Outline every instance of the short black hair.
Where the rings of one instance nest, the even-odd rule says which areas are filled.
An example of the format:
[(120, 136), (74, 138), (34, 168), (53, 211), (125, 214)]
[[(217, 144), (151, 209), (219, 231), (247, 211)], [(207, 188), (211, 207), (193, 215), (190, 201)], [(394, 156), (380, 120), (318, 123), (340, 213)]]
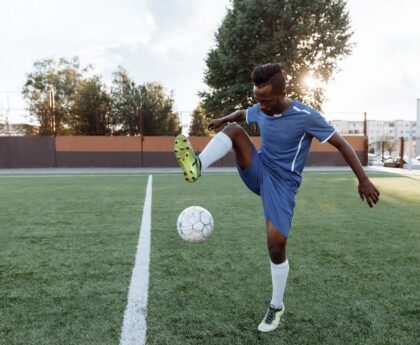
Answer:
[(268, 85), (272, 85), (272, 88), (275, 93), (280, 93), (284, 91), (286, 86), (285, 77), (283, 73), (283, 66), (278, 63), (270, 63), (258, 66), (252, 71), (251, 78), (255, 86), (260, 87)]

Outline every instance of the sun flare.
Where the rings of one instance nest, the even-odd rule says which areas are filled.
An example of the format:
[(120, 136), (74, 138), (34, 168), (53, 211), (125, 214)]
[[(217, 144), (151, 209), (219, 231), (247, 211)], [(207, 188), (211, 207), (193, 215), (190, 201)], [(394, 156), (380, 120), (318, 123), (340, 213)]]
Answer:
[(306, 88), (310, 88), (310, 89), (319, 87), (320, 83), (320, 82), (317, 78), (312, 75), (308, 75), (303, 78), (303, 84)]

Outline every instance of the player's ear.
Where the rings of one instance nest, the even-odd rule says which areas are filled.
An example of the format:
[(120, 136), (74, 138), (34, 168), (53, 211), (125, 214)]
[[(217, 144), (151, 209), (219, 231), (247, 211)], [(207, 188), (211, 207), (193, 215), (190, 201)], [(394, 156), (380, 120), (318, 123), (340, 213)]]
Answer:
[(283, 91), (278, 94), (280, 95), (278, 95), (281, 100), (282, 100), (287, 96), (287, 92), (285, 91)]

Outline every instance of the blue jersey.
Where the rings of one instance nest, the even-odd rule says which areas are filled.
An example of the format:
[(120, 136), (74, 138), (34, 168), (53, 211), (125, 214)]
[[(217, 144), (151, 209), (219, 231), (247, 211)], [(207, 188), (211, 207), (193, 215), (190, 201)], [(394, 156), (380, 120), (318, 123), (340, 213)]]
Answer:
[(311, 143), (313, 137), (317, 138), (321, 143), (328, 141), (335, 132), (335, 128), (327, 123), (320, 113), (296, 100), (293, 100), (291, 105), (281, 114), (270, 116), (266, 115), (260, 108), (260, 104), (256, 104), (246, 110), (246, 121), (248, 124), (256, 122), (260, 130), (261, 138), (261, 145), (259, 153), (264, 164), (268, 166), (272, 169), (279, 169), (283, 170), (286, 176), (296, 182), (298, 187), (301, 182), (301, 175), (304, 165), (306, 159), (310, 149)]

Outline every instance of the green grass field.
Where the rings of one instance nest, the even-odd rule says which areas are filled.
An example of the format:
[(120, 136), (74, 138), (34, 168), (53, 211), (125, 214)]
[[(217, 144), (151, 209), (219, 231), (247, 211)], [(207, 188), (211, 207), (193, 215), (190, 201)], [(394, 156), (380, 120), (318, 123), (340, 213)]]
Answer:
[[(179, 175), (154, 174), (153, 187), (152, 231), (147, 344), (300, 344), (399, 344), (420, 345), (420, 180), (381, 174), (370, 174), (381, 193), (381, 203), (372, 209), (361, 202), (356, 191), (356, 182), (351, 173), (306, 173), (297, 200), (294, 220), (288, 246), (290, 269), (285, 301), (287, 311), (280, 328), (271, 334), (259, 334), (256, 329), (264, 314), (270, 297), (271, 285), (263, 216), (260, 200), (245, 188), (236, 174), (207, 174), (195, 185), (186, 184)], [(74, 176), (0, 177), (0, 344), (118, 344), (136, 248), (147, 179), (147, 175), (119, 176)], [(175, 224), (178, 213), (189, 205), (201, 205), (210, 210), (215, 220), (215, 233), (206, 243), (194, 245), (183, 242), (176, 233)]]

